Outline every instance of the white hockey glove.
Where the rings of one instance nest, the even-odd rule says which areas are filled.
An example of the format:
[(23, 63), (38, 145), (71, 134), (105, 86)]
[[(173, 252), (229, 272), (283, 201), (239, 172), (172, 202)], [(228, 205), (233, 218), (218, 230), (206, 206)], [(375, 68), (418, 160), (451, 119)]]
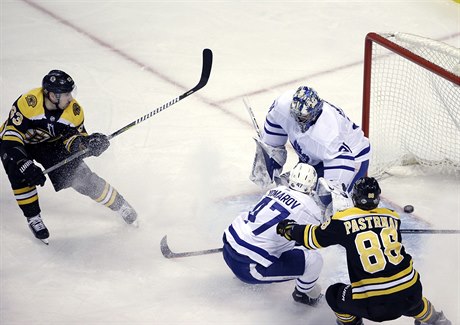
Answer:
[(252, 169), (249, 179), (257, 185), (261, 187), (266, 187), (273, 183), (275, 178), (279, 178), (282, 168), (286, 161), (287, 157), (287, 152), (284, 146), (282, 147), (273, 147), (264, 143), (258, 139), (254, 138), (256, 142), (256, 151)]
[[(317, 193), (321, 201), (324, 202), (331, 201), (325, 207), (325, 217), (329, 218), (331, 216), (337, 212), (354, 206), (351, 198), (348, 193), (344, 184), (337, 181), (329, 181), (321, 177), (318, 180), (318, 186)], [(330, 196), (329, 200), (325, 200), (321, 198), (328, 197), (326, 196)]]

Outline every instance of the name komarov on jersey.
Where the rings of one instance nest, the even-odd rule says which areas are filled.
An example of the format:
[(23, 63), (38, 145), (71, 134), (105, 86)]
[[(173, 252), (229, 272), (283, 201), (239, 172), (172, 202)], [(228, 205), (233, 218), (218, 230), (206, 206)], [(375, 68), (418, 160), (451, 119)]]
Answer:
[(283, 203), (287, 206), (292, 208), (290, 209), (294, 209), (297, 207), (301, 205), (295, 198), (290, 196), (289, 194), (279, 190), (274, 189), (269, 191), (269, 192), (266, 196), (278, 199), (278, 201)]

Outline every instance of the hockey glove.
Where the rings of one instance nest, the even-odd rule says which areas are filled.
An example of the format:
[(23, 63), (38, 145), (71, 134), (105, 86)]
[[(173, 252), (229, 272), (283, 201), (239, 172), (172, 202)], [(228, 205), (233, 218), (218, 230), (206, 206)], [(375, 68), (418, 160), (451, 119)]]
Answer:
[(40, 168), (34, 164), (32, 160), (28, 158), (26, 150), (23, 146), (15, 146), (17, 147), (8, 148), (1, 151), (1, 158), (8, 175), (10, 179), (17, 179), (25, 183), (29, 186), (39, 185), (43, 186), (46, 180), (45, 176)]
[(329, 218), (332, 215), (339, 211), (344, 210), (348, 208), (353, 207), (353, 202), (346, 189), (346, 185), (337, 181), (326, 180), (322, 177), (318, 179), (318, 191), (317, 193), (321, 201), (325, 207), (325, 217)]
[(38, 166), (34, 164), (32, 160), (25, 158), (18, 161), (17, 164), (18, 169), (21, 176), (27, 185), (30, 186), (38, 185), (43, 186), (46, 180), (46, 178), (42, 170)]
[(86, 157), (95, 156), (99, 156), (110, 146), (110, 142), (107, 136), (103, 134), (99, 133), (94, 133), (90, 135), (85, 137), (82, 137), (81, 141), (81, 145), (85, 148), (89, 150), (87, 154), (85, 155)]
[(278, 223), (276, 230), (277, 234), (285, 238), (290, 241), (293, 240), (291, 235), (292, 229), (295, 225), (299, 225), (293, 220), (289, 219), (285, 219)]

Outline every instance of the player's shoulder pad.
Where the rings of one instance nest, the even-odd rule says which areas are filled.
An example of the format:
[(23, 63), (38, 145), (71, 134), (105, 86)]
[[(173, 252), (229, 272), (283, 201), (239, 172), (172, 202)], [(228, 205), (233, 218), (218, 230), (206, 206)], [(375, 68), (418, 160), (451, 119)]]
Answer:
[(60, 118), (66, 120), (69, 124), (74, 126), (77, 127), (84, 123), (84, 113), (83, 109), (78, 102), (74, 99), (70, 102), (70, 103), (64, 110)]
[(277, 97), (271, 106), (269, 110), (273, 113), (276, 112), (276, 113), (281, 115), (282, 116), (290, 116), (290, 107), (293, 97), (294, 94), (296, 90), (295, 89), (291, 89), (282, 93), (282, 94)]
[(44, 113), (44, 99), (43, 95), (42, 88), (36, 88), (20, 96), (16, 103), (18, 109), (26, 118), (30, 119), (36, 116), (43, 115)]
[(354, 207), (339, 211), (334, 214), (331, 219), (336, 220), (341, 220), (354, 215), (358, 215), (363, 214), (363, 210), (360, 209), (355, 207)]
[(400, 218), (399, 214), (395, 211), (391, 209), (387, 208), (380, 207), (382, 208), (378, 208), (371, 210), (375, 213), (381, 215), (390, 215), (395, 218), (397, 219), (401, 219)]

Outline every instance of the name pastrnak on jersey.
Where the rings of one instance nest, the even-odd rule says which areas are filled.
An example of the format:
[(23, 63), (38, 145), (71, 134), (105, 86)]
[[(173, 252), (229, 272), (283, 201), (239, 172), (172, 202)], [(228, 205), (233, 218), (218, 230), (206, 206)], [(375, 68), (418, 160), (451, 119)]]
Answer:
[(10, 111), (9, 116), (5, 123), (0, 128), (0, 138), (4, 145), (9, 145), (13, 146), (22, 145), (31, 145), (47, 141), (52, 142), (61, 139), (64, 141), (81, 134), (86, 134), (84, 127), (84, 117), (83, 110), (74, 98), (64, 110), (58, 109), (54, 111), (46, 110), (44, 106), (44, 97), (42, 88), (36, 88), (18, 98), (14, 103)]
[(400, 219), (397, 213), (389, 209), (379, 208), (369, 211), (356, 208), (351, 208), (338, 212), (328, 221), (319, 226), (307, 225), (303, 233), (304, 245), (310, 249), (317, 249), (337, 244), (342, 246), (346, 249), (348, 270), (352, 288), (352, 299), (361, 299), (382, 296), (399, 292), (412, 286), (418, 281), (419, 276), (413, 265), (411, 256), (405, 252), (405, 247), (401, 244)]

